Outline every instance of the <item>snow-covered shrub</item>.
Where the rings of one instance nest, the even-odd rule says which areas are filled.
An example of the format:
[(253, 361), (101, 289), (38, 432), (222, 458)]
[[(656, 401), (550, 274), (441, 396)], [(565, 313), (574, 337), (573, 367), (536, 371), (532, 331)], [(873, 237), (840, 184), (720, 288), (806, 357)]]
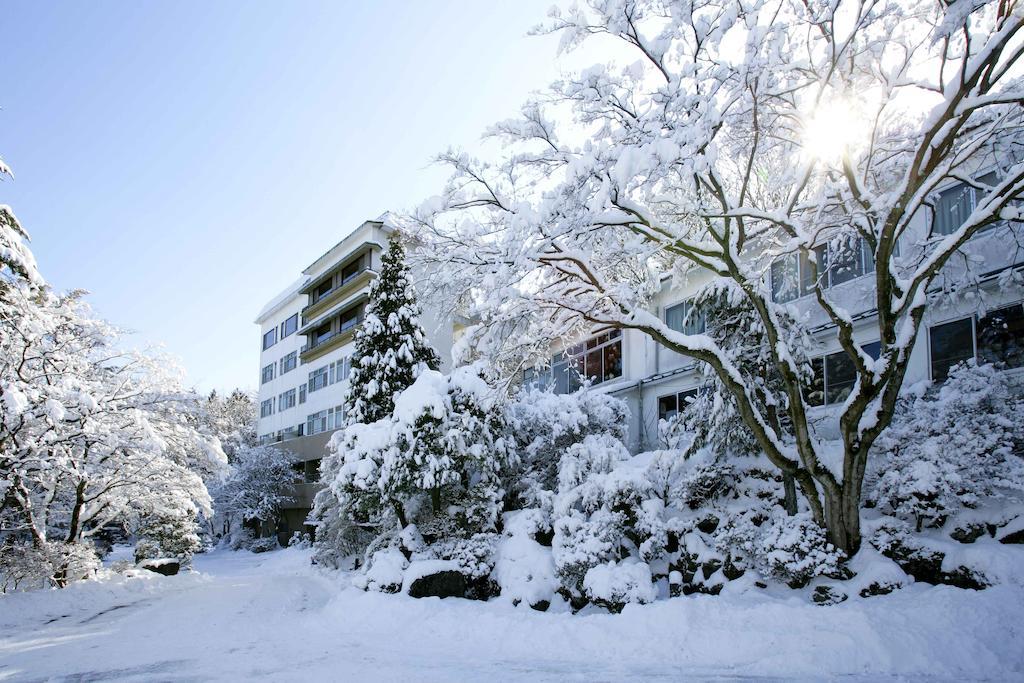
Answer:
[(514, 440), (519, 459), (518, 464), (508, 470), (506, 488), (516, 507), (551, 507), (553, 497), (558, 485), (558, 475), (561, 458), (566, 449), (590, 435), (604, 434), (621, 441), (625, 440), (628, 421), (628, 408), (624, 402), (610, 396), (584, 388), (571, 394), (560, 394), (534, 389), (523, 390), (509, 405), (507, 413), (510, 438)]
[(66, 585), (71, 582), (93, 577), (103, 564), (90, 543), (59, 543), (47, 543), (43, 548), (34, 547), (30, 544), (6, 543), (0, 547), (0, 593)]
[(136, 564), (146, 560), (163, 558), (163, 553), (158, 542), (147, 539), (141, 539), (134, 545), (134, 557)]
[(496, 562), (492, 576), (498, 583), (502, 597), (516, 604), (523, 602), (537, 609), (546, 609), (559, 586), (551, 548), (541, 545), (536, 539), (539, 534), (546, 534), (550, 525), (547, 515), (539, 509), (534, 508), (506, 513), (504, 517), (504, 531), (496, 551)]
[(309, 549), (312, 545), (312, 541), (309, 534), (296, 531), (292, 535), (288, 542), (288, 548)]
[(280, 546), (276, 536), (271, 536), (255, 539), (249, 543), (248, 548), (252, 553), (260, 553), (267, 552), (278, 549)]
[(247, 522), (256, 521), (266, 522), (274, 519), (282, 503), (288, 499), (286, 488), (296, 477), (286, 451), (268, 446), (253, 446), (236, 446), (235, 458), (228, 476), (213, 489), (214, 505), (218, 515), (225, 519), (230, 531)]
[(1003, 374), (990, 365), (979, 366), (971, 362), (956, 366), (942, 387), (920, 396), (902, 399), (892, 426), (877, 440), (873, 474), (869, 478), (868, 497), (882, 512), (910, 522), (917, 529), (942, 526), (947, 518), (963, 510), (999, 500), (1021, 500), (1024, 489), (1024, 459), (1021, 454), (1024, 443), (1024, 401)]
[(790, 516), (778, 508), (771, 518), (757, 526), (747, 517), (740, 517), (725, 527), (717, 538), (720, 548), (734, 552), (763, 576), (786, 583), (794, 587), (802, 586), (816, 576), (838, 576), (844, 555), (827, 540), (824, 529), (806, 513)]
[(495, 533), (480, 533), (468, 538), (448, 538), (434, 542), (420, 552), (413, 555), (413, 560), (434, 559), (449, 561), (458, 567), (458, 571), (465, 577), (467, 586), (467, 598), (486, 599), (498, 594), (500, 588), (490, 578), (495, 565), (495, 553), (499, 538)]
[(49, 585), (53, 572), (45, 553), (35, 548), (29, 543), (18, 543), (7, 541), (0, 548), (0, 593), (41, 588)]
[[(136, 560), (173, 557), (181, 560), (184, 564), (188, 564), (194, 554), (201, 551), (203, 546), (198, 535), (194, 513), (186, 509), (174, 510), (152, 511), (142, 518), (138, 533), (139, 541), (136, 546)], [(141, 551), (146, 557), (140, 556)]]
[(396, 397), (393, 415), (372, 424), (352, 424), (333, 438), (331, 446), (345, 458), (337, 477), (329, 483), (336, 496), (359, 518), (371, 519), (393, 514), (398, 524), (385, 532), (394, 533), (415, 521), (425, 536), (436, 538), (453, 533), (464, 537), (495, 530), (503, 496), (499, 476), (502, 468), (513, 456), (505, 441), (503, 413), (494, 393), (474, 367), (462, 367), (447, 376), (425, 369), (411, 387)]
[(657, 558), (664, 549), (667, 536), (662, 520), (663, 505), (653, 494), (651, 483), (642, 468), (636, 467), (622, 442), (607, 434), (589, 435), (566, 451), (560, 463), (557, 494), (554, 501), (553, 523), (554, 535), (552, 549), (557, 571), (566, 592), (574, 601), (586, 597), (584, 581), (589, 570), (598, 565), (632, 557), (648, 562)]
[(613, 561), (595, 566), (587, 571), (583, 581), (584, 593), (589, 600), (614, 612), (620, 612), (625, 605), (631, 603), (646, 604), (654, 601), (656, 594), (652, 581), (651, 570), (647, 564), (634, 560), (627, 560), (620, 562)]
[(409, 566), (409, 561), (397, 547), (374, 552), (365, 572), (356, 575), (353, 579), (353, 585), (364, 590), (388, 593), (396, 593), (401, 590), (405, 569)]

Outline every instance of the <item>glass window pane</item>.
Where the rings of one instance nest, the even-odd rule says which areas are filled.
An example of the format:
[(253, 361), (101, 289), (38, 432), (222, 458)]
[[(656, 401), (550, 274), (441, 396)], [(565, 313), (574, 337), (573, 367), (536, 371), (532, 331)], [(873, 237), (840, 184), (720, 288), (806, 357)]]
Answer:
[(949, 235), (962, 225), (974, 208), (974, 196), (972, 188), (961, 183), (940, 193), (935, 206), (935, 213), (932, 234), (937, 235)]
[(788, 255), (776, 259), (771, 266), (771, 285), (773, 300), (777, 302), (788, 302), (798, 297), (798, 269), (796, 255)]
[(704, 312), (697, 306), (691, 303), (686, 303), (687, 310), (684, 325), (684, 333), (692, 335), (705, 333), (705, 319)]
[(818, 275), (817, 276), (819, 264), (822, 269), (827, 268), (825, 257), (826, 250), (824, 246), (815, 248), (817, 264), (813, 263), (805, 252), (799, 252), (800, 276), (800, 292), (801, 296), (813, 293)]
[(824, 376), (824, 359), (820, 357), (811, 359), (810, 364), (812, 368), (812, 379), (806, 397), (807, 403), (812, 406), (819, 406), (824, 404), (824, 393), (825, 389)]
[(666, 326), (675, 331), (682, 332), (684, 328), (684, 322), (686, 314), (686, 308), (685, 303), (680, 303), (667, 309), (665, 314), (666, 318)]
[(554, 383), (554, 393), (559, 394), (565, 394), (569, 393), (569, 371), (568, 364), (563, 361), (552, 366), (553, 379)]
[(860, 240), (844, 236), (831, 241), (828, 246), (829, 262), (828, 266), (829, 274), (829, 286), (834, 286), (851, 280), (862, 275), (862, 257), (860, 245)]
[(874, 360), (878, 360), (880, 353), (880, 342), (877, 341), (862, 345), (862, 350), (869, 356)]
[(585, 368), (584, 377), (591, 380), (595, 383), (599, 383), (604, 380), (602, 367), (603, 361), (603, 355), (601, 350), (594, 350), (587, 354), (585, 360)]
[(930, 328), (930, 334), (931, 372), (933, 381), (940, 382), (946, 380), (950, 368), (957, 363), (974, 357), (973, 340), (973, 318), (966, 318)]
[(622, 376), (622, 360), (621, 341), (610, 344), (603, 349), (604, 355), (604, 379), (607, 380), (618, 378)]
[(825, 359), (826, 393), (826, 403), (830, 404), (842, 401), (849, 395), (856, 381), (856, 370), (852, 360), (843, 352), (828, 355)]
[(660, 397), (658, 400), (658, 414), (660, 420), (668, 420), (674, 417), (678, 412), (678, 399), (676, 394)]
[(991, 312), (979, 320), (977, 334), (978, 354), (981, 362), (998, 364), (1008, 368), (1024, 367), (1024, 305), (1018, 304)]

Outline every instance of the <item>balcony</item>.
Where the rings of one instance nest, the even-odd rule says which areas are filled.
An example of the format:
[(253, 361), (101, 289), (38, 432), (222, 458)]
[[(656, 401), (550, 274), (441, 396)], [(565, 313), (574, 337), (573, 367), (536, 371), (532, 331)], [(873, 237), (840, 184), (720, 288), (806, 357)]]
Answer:
[(301, 314), (303, 327), (307, 325), (318, 316), (329, 310), (334, 305), (341, 302), (345, 299), (369, 284), (376, 276), (376, 272), (368, 268), (364, 268), (342, 283), (322, 296), (315, 302), (303, 308)]
[(324, 355), (332, 350), (344, 345), (353, 339), (359, 322), (361, 322), (362, 316), (356, 324), (352, 325), (346, 329), (335, 331), (303, 346), (300, 352), (300, 357), (303, 363), (309, 362)]

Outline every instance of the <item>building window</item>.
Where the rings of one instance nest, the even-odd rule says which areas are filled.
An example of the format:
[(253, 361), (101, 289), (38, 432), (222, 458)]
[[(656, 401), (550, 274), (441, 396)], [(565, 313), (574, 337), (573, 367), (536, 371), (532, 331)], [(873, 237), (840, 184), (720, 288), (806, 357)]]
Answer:
[(330, 364), (329, 369), (329, 376), (328, 383), (332, 384), (346, 380), (349, 376), (351, 367), (350, 362), (350, 357), (345, 357)]
[(929, 342), (931, 377), (934, 382), (943, 382), (948, 376), (949, 371), (955, 364), (975, 357), (974, 319), (970, 317), (931, 327), (929, 331)]
[[(814, 406), (842, 402), (849, 396), (857, 380), (856, 367), (845, 351), (841, 351), (811, 360), (813, 375), (806, 397), (808, 404)], [(880, 354), (880, 342), (872, 342), (861, 346), (862, 350), (873, 359), (877, 360)]]
[[(846, 282), (874, 271), (874, 260), (868, 242), (860, 237), (840, 236), (827, 244), (818, 246), (815, 250), (818, 267), (824, 274), (822, 278), (822, 287), (826, 289)], [(813, 288), (813, 280), (810, 286)]]
[(339, 333), (344, 332), (356, 326), (362, 321), (364, 313), (364, 304), (358, 304), (342, 313), (340, 318)]
[(770, 272), (772, 297), (774, 302), (785, 303), (813, 293), (816, 284), (819, 280), (818, 273), (823, 273), (819, 283), (824, 290), (874, 271), (874, 259), (867, 241), (860, 237), (840, 236), (827, 243), (814, 248), (816, 264), (803, 251), (779, 257), (772, 262)]
[(307, 394), (307, 384), (305, 383), (298, 387), (298, 403), (301, 404), (305, 403)]
[(301, 430), (294, 425), (277, 432), (277, 441), (283, 441), (295, 438), (301, 435)]
[(261, 418), (267, 417), (273, 414), (274, 410), (274, 399), (270, 398), (265, 400), (261, 402), (260, 407), (260, 414)]
[(659, 420), (671, 420), (683, 409), (697, 397), (699, 392), (709, 390), (705, 388), (694, 388), (685, 391), (659, 397), (658, 402), (658, 412)]
[(672, 330), (690, 335), (703, 334), (706, 329), (705, 313), (691, 301), (687, 300), (666, 309), (665, 314), (666, 325)]
[(290, 389), (280, 394), (278, 398), (278, 412), (294, 407), (296, 404), (296, 389)]
[(280, 362), (280, 370), (279, 374), (282, 375), (296, 368), (297, 366), (297, 352), (293, 351), (283, 357)]
[(327, 279), (316, 288), (314, 292), (314, 302), (318, 301), (330, 293), (333, 289), (333, 277)]
[(272, 363), (262, 368), (261, 379), (261, 384), (264, 384), (274, 379), (274, 373), (275, 365)]
[[(932, 225), (932, 236), (938, 236), (949, 235), (959, 228), (973, 212), (979, 202), (987, 193), (964, 183), (959, 183), (954, 186), (940, 192), (934, 206), (934, 215)], [(995, 184), (998, 180), (996, 173), (992, 172), (978, 178), (978, 182), (988, 185)]]
[(355, 278), (360, 273), (363, 271), (363, 263), (364, 257), (360, 256), (359, 258), (347, 265), (342, 269), (340, 277), (340, 284), (343, 285)]
[(308, 392), (311, 393), (320, 390), (328, 385), (328, 366), (325, 365), (309, 373), (308, 388)]
[(333, 335), (330, 321), (322, 325), (312, 333), (312, 341), (311, 346), (316, 346), (329, 340)]
[(266, 350), (273, 346), (277, 341), (277, 329), (276, 327), (266, 332), (263, 336), (262, 343), (262, 349)]
[(281, 325), (281, 340), (296, 332), (298, 328), (298, 314), (296, 313), (284, 321)]
[(327, 429), (340, 429), (343, 425), (345, 411), (343, 405), (339, 405), (332, 408), (328, 409), (328, 416)]
[(982, 363), (992, 363), (1007, 368), (1015, 368), (1024, 366), (1024, 305), (1017, 304), (992, 311), (978, 321), (976, 336), (978, 356)]
[(259, 445), (267, 445), (273, 442), (273, 436), (272, 432), (267, 434), (259, 435)]
[(776, 259), (772, 262), (770, 270), (771, 288), (773, 301), (781, 303), (791, 301), (810, 293), (816, 280), (816, 267), (802, 250), (795, 254), (787, 254)]
[(328, 410), (322, 410), (307, 417), (306, 428), (306, 434), (311, 436), (328, 430), (327, 423)]
[(534, 369), (524, 370), (523, 377), (524, 385), (544, 389), (553, 386), (554, 393), (559, 394), (573, 393), (582, 385), (581, 378), (589, 378), (594, 385), (622, 376), (622, 346), (621, 331), (614, 330), (577, 345), (564, 352), (553, 356), (550, 368), (546, 370)]

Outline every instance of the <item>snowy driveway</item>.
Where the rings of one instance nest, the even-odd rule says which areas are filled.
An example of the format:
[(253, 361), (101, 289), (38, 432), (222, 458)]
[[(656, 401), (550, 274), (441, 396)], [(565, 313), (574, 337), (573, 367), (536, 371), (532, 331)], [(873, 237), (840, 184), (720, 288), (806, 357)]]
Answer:
[(0, 597), (0, 681), (60, 680), (64, 681), (325, 680), (364, 681), (585, 680), (730, 680), (847, 677), (858, 679), (1022, 679), (1024, 664), (1023, 589), (1008, 586), (979, 593), (918, 585), (889, 598), (855, 599), (834, 608), (813, 607), (802, 600), (741, 595), (724, 598), (683, 598), (611, 615), (543, 614), (494, 602), (420, 600), (343, 589), (338, 581), (310, 570), (306, 553), (290, 550), (261, 555), (219, 552), (197, 558), (197, 573), (167, 578), (157, 576), (78, 585), (65, 590)]

